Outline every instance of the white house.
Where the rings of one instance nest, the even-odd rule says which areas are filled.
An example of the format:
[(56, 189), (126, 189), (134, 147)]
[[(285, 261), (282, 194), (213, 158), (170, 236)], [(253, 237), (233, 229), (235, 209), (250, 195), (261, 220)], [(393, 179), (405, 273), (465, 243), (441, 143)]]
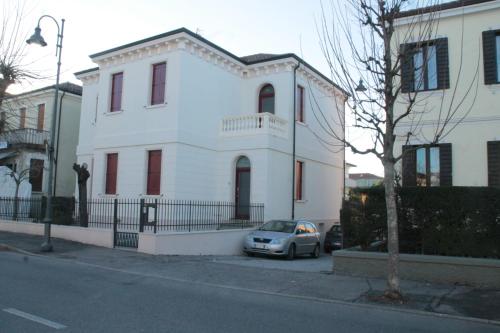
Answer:
[[(0, 166), (7, 166), (12, 170), (20, 173), (24, 170), (29, 169), (29, 181), (32, 186), (32, 192), (36, 195), (42, 195), (46, 190), (48, 175), (46, 171), (48, 166), (46, 142), (50, 139), (51, 123), (55, 90), (54, 85), (16, 95), (11, 95), (3, 101), (0, 111)], [(76, 151), (79, 127), (82, 87), (68, 82), (60, 84), (59, 95), (59, 107), (56, 122), (54, 149), (55, 166), (54, 171), (54, 196), (73, 196), (75, 189), (75, 173), (72, 169), (72, 164), (76, 162)]]
[(176, 30), (110, 49), (89, 56), (99, 67), (75, 73), (83, 84), (83, 94), (79, 141), (77, 153), (79, 163), (87, 163), (91, 176), (88, 186), (88, 194), (90, 198), (109, 197), (129, 198), (144, 197), (235, 202), (238, 217), (245, 217), (248, 203), (264, 203), (265, 220), (280, 218), (310, 218), (325, 230), (327, 225), (338, 219), (343, 190), (343, 151), (338, 152), (318, 140), (317, 136), (322, 130), (316, 114), (320, 108), (330, 117), (343, 117), (345, 95), (333, 82), (294, 54), (260, 54), (238, 57), (185, 28)]
[[(444, 3), (440, 5), (403, 12), (395, 22), (395, 33), (401, 44), (394, 46), (401, 50), (411, 50), (402, 66), (402, 96), (397, 104), (401, 113), (408, 102), (408, 97), (418, 91), (416, 103), (419, 112), (399, 124), (397, 131), (400, 135), (398, 150), (409, 149), (400, 166), (403, 186), (500, 186), (500, 0), (471, 0)], [(418, 40), (417, 34), (427, 28), (432, 21), (433, 33), (425, 40)], [(437, 144), (432, 144), (436, 131), (446, 120), (449, 124), (441, 134)], [(417, 43), (412, 43), (412, 38), (416, 38)]]

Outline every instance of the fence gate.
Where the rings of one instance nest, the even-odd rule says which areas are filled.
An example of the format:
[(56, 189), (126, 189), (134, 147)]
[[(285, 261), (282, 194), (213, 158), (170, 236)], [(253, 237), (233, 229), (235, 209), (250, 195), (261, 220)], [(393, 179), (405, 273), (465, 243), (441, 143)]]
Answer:
[(134, 201), (119, 201), (115, 198), (113, 215), (114, 245), (116, 247), (122, 247), (137, 248), (138, 244), (139, 232), (144, 232), (144, 227), (153, 226), (154, 224), (154, 232), (156, 232), (157, 209), (157, 202), (153, 203), (146, 203), (144, 199), (141, 199), (140, 202)]

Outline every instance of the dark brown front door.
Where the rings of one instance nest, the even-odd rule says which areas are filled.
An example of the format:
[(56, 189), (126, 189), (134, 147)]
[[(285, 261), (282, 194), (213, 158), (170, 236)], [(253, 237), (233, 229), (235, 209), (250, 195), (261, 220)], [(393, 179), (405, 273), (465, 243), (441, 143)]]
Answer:
[(246, 167), (238, 167), (236, 170), (236, 185), (235, 192), (236, 214), (236, 218), (243, 219), (248, 219), (250, 214), (250, 168)]

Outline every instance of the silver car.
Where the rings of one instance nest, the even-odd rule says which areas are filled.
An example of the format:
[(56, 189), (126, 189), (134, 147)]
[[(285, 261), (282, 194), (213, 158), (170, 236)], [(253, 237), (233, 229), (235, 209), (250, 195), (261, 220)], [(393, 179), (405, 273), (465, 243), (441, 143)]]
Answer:
[(251, 256), (257, 253), (262, 254), (287, 257), (289, 259), (293, 259), (296, 255), (305, 254), (309, 254), (315, 258), (319, 257), (320, 251), (320, 234), (313, 223), (301, 220), (297, 221), (287, 220), (274, 220), (266, 223), (257, 230), (250, 233), (246, 238), (244, 244), (244, 252)]

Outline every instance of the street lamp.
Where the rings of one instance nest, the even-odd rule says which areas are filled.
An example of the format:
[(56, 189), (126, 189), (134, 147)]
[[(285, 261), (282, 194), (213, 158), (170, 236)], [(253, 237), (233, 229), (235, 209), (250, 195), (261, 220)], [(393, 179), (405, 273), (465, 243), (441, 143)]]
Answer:
[(48, 171), (47, 198), (45, 216), (43, 222), (45, 224), (44, 229), (44, 241), (41, 246), (41, 252), (51, 252), (53, 248), (51, 241), (52, 203), (52, 196), (54, 161), (53, 156), (54, 150), (56, 119), (56, 115), (58, 107), (59, 83), (61, 62), (61, 58), (63, 35), (65, 19), (61, 19), (61, 26), (55, 18), (49, 15), (44, 15), (39, 18), (37, 26), (33, 35), (27, 40), (26, 39), (27, 44), (36, 44), (45, 47), (47, 44), (41, 34), (40, 22), (44, 18), (51, 18), (56, 25), (58, 30), (56, 46), (56, 57), (58, 57), (55, 90), (51, 123), (51, 133), (50, 140), (48, 143), (48, 163), (49, 161)]

